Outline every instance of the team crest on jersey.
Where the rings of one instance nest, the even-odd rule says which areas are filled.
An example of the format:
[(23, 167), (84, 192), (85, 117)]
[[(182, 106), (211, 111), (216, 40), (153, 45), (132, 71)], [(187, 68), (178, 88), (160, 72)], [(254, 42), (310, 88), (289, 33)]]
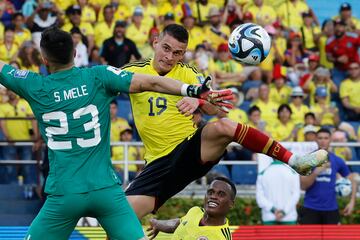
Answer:
[(16, 70), (14, 73), (14, 77), (19, 78), (26, 78), (29, 72), (28, 70)]
[(204, 236), (200, 236), (200, 237), (196, 239), (198, 240), (208, 240), (208, 238)]

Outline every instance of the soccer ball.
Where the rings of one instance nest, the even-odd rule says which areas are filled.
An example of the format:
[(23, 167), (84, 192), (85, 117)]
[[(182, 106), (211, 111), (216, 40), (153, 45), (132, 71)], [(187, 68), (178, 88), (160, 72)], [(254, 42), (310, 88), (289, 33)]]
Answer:
[(271, 39), (265, 29), (260, 26), (253, 23), (248, 23), (240, 25), (235, 29), (234, 29), (229, 38), (228, 43), (229, 49), (233, 59), (242, 63), (253, 65), (259, 64), (261, 62), (266, 58), (269, 53), (271, 46)]
[(352, 190), (352, 185), (350, 180), (346, 178), (340, 178), (336, 180), (335, 189), (336, 193), (340, 196), (346, 196), (350, 195), (350, 194)]

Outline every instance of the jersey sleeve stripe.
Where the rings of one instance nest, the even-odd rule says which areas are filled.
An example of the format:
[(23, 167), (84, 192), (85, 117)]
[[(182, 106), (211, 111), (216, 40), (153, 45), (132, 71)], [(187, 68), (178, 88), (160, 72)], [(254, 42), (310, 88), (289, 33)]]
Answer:
[(191, 69), (195, 74), (199, 74), (200, 73), (197, 69), (197, 68), (188, 64), (182, 62), (178, 62), (178, 63), (181, 67), (185, 67)]
[(132, 62), (127, 64), (120, 68), (124, 69), (135, 66), (136, 67), (142, 67), (150, 64), (150, 59), (147, 59), (145, 60)]
[(225, 228), (222, 228), (221, 231), (226, 240), (229, 240), (229, 236), (228, 233)]

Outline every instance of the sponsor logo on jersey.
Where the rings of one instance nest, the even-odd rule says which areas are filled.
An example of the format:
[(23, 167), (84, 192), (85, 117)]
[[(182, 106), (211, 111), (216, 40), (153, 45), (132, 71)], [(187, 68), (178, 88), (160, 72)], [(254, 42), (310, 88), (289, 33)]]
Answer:
[(29, 72), (28, 70), (16, 70), (14, 73), (14, 77), (19, 78), (26, 78)]

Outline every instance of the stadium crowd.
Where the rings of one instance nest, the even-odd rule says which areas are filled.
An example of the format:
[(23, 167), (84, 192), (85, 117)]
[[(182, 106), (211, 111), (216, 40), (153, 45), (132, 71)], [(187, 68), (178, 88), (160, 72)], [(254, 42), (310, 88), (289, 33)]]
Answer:
[[(205, 75), (211, 75), (214, 80), (213, 88), (232, 87), (235, 97), (234, 103), (235, 108), (227, 114), (223, 113), (216, 117), (227, 117), (237, 122), (243, 122), (262, 130), (278, 141), (313, 141), (316, 131), (322, 126), (337, 132), (332, 140), (344, 142), (360, 140), (360, 130), (357, 126), (360, 119), (360, 77), (359, 46), (360, 20), (352, 16), (351, 5), (346, 3), (339, 6), (339, 14), (319, 23), (316, 15), (303, 0), (282, 1), (258, 0), (189, 0), (134, 0), (130, 1), (114, 0), (56, 0), (52, 1), (20, 0), (0, 1), (0, 59), (22, 70), (30, 70), (46, 75), (48, 70), (42, 63), (39, 51), (41, 32), (52, 26), (57, 26), (71, 33), (76, 48), (75, 65), (80, 68), (102, 64), (108, 64), (120, 68), (132, 61), (149, 58), (153, 55), (153, 41), (165, 26), (174, 23), (182, 24), (189, 32), (188, 51), (184, 54), (183, 62), (194, 66)], [(268, 57), (258, 66), (245, 66), (231, 59), (227, 44), (227, 40), (232, 30), (241, 23), (253, 22), (263, 26), (272, 38), (272, 47)], [(5, 141), (29, 141), (37, 139), (34, 122), (22, 118), (31, 117), (32, 113), (28, 104), (13, 93), (1, 88), (0, 103), (1, 130)], [(122, 95), (111, 104), (111, 141), (126, 141), (139, 140), (128, 112), (119, 116), (118, 103), (129, 101), (127, 96)], [(18, 176), (23, 176), (27, 184), (35, 184), (35, 170), (27, 166), (20, 172), (13, 165), (0, 169), (3, 173), (0, 181), (4, 183), (18, 181)], [(10, 146), (3, 150), (3, 159), (32, 159), (30, 147)], [(252, 153), (247, 150), (231, 147), (224, 159), (252, 159)], [(346, 160), (356, 159), (356, 151), (344, 147), (332, 149), (337, 155)], [(143, 148), (133, 147), (129, 149), (129, 160), (143, 159)], [(122, 160), (124, 155), (123, 146), (112, 147), (113, 160)], [(198, 112), (194, 116), (194, 122), (199, 125), (205, 121), (216, 121)], [(130, 178), (134, 178), (140, 166), (130, 165)], [(121, 174), (122, 165), (115, 165)], [(19, 117), (23, 120), (5, 120)]]

